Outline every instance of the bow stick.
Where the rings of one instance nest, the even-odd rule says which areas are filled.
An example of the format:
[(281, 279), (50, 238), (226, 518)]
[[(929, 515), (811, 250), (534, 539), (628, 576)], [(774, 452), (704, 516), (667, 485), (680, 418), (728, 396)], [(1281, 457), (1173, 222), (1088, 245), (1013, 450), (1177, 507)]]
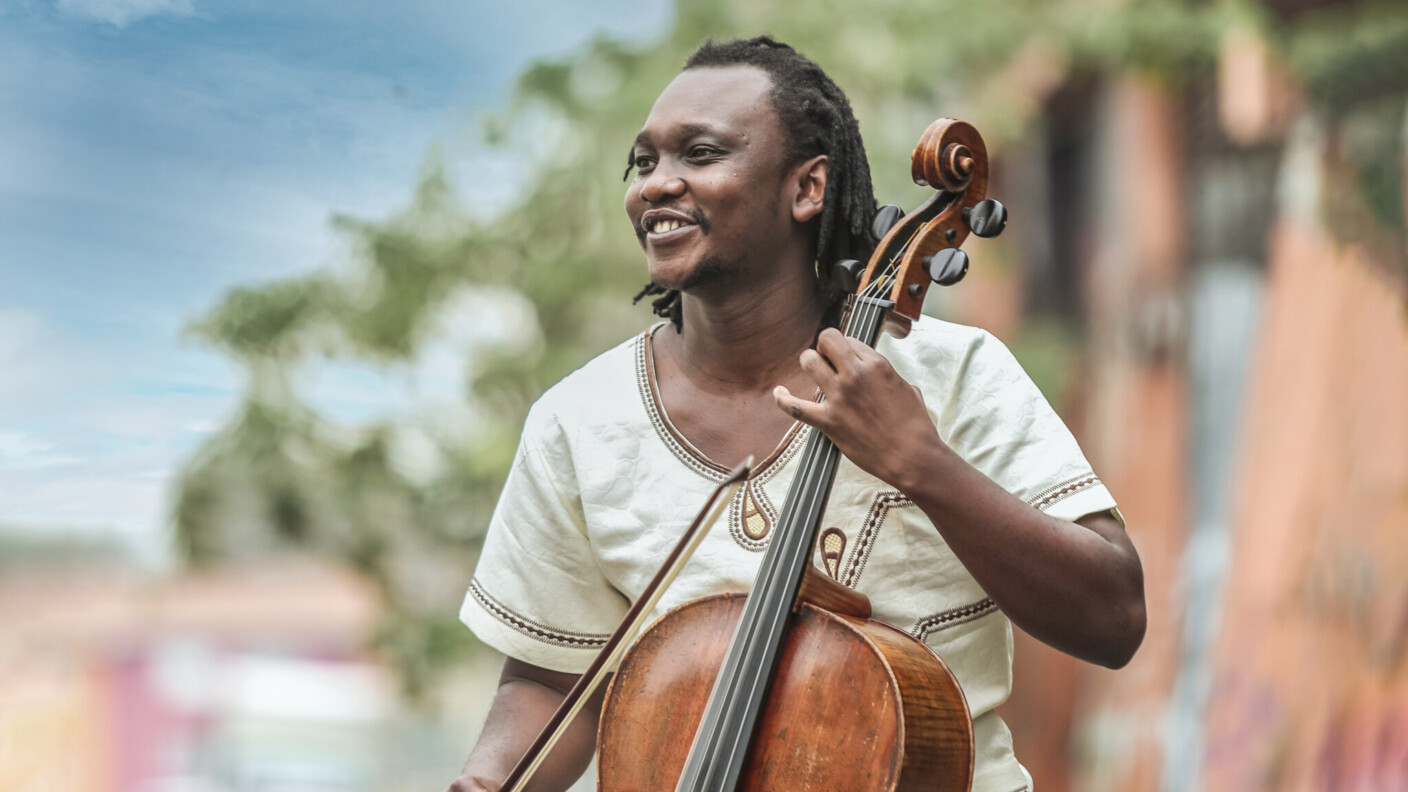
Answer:
[[(597, 689), (609, 670), (616, 666), (621, 656), (665, 591), (703, 540), (708, 528), (715, 522), (739, 486), (748, 477), (753, 461), (752, 455), (731, 470), (713, 491), (685, 533), (589, 667), (581, 676), (530, 747), (501, 785), (502, 792), (521, 792), (591, 694)], [(720, 497), (727, 489), (728, 497)]]

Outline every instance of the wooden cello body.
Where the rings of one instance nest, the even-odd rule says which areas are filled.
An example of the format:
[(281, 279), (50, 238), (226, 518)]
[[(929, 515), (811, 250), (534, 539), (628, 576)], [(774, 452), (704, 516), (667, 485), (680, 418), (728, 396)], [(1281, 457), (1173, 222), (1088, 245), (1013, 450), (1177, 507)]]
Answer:
[[(751, 792), (803, 789), (960, 792), (970, 787), (973, 767), (972, 728), (966, 702), (955, 678), (927, 645), (889, 625), (804, 604), (795, 615), (756, 730), (739, 789)], [(743, 608), (744, 594), (708, 597), (681, 606), (642, 635), (615, 676), (599, 734), (598, 785), (600, 790), (674, 791), (708, 699)]]

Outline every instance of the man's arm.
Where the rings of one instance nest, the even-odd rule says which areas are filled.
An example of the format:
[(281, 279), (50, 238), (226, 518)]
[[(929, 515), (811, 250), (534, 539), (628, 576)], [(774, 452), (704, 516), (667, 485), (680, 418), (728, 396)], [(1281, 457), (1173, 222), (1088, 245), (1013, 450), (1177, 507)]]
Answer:
[[(448, 792), (495, 792), (576, 682), (578, 675), (553, 671), (510, 658), (505, 661), (497, 692), (481, 734), (460, 775), (449, 787)], [(597, 725), (606, 685), (602, 685), (586, 704), (534, 776), (527, 789), (531, 792), (562, 792), (578, 779), (587, 767), (594, 753)]]
[(1142, 641), (1146, 625), (1142, 568), (1138, 555), (1121, 526), (1109, 513), (1087, 515), (1074, 522), (1050, 517), (1015, 497), (949, 450), (952, 458), (914, 466), (910, 480), (897, 485), (931, 519), (958, 558), (1013, 623), (1041, 641), (1078, 658), (1115, 669), (1127, 664)]
[(1074, 523), (1048, 516), (1015, 497), (964, 460), (941, 440), (927, 413), (920, 392), (904, 380), (882, 355), (865, 345), (828, 328), (819, 336), (817, 348), (803, 353), (802, 365), (827, 397), (820, 403), (799, 399), (780, 386), (774, 394), (781, 409), (824, 432), (854, 464), (905, 493), (932, 521), (957, 557), (999, 607), (1017, 625), (1035, 637), (1073, 656), (1109, 667), (1124, 666), (1142, 641), (1146, 624), (1142, 568), (1135, 549), (1116, 520), (1107, 514), (1086, 515)]

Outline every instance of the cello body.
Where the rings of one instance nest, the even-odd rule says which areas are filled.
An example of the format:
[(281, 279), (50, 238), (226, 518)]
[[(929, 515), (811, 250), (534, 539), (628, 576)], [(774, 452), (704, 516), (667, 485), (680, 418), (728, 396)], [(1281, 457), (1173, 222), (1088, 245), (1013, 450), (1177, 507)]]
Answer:
[[(974, 757), (972, 727), (964, 694), (950, 671), (926, 644), (884, 622), (844, 615), (804, 603), (795, 611), (738, 789), (759, 792), (812, 789), (821, 790), (962, 792), (971, 786)], [(706, 704), (744, 606), (745, 594), (727, 594), (696, 600), (676, 608), (647, 630), (624, 658), (612, 682), (598, 737), (598, 788), (604, 792), (674, 792)]]

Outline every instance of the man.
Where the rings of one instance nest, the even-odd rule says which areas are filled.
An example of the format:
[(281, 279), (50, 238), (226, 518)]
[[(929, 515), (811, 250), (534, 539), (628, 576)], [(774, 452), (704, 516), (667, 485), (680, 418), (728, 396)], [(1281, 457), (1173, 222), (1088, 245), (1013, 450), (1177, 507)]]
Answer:
[[(808, 431), (824, 431), (846, 456), (827, 507), (825, 571), (870, 596), (876, 615), (930, 643), (963, 684), (974, 719), (977, 760), (974, 789), (1013, 792), (1031, 785), (993, 708), (1010, 692), (1011, 622), (1062, 651), (1114, 668), (1127, 662), (1142, 639), (1145, 621), (1140, 564), (1107, 493), (1064, 427), (1001, 344), (982, 331), (925, 319), (903, 340), (884, 338), (875, 351), (833, 330), (836, 303), (824, 266), (844, 257), (864, 259), (875, 241), (867, 231), (876, 207), (859, 131), (844, 95), (814, 63), (768, 37), (703, 46), (657, 100), (631, 150), (626, 210), (647, 258), (656, 312), (671, 319), (591, 362), (546, 393), (533, 409), (461, 615), (480, 637), (509, 656), (483, 735), (452, 790), (494, 790), (647, 581), (724, 469), (751, 455), (760, 462), (730, 509), (729, 526), (717, 526), (672, 588), (662, 609), (708, 594), (748, 589)], [(534, 781), (539, 789), (564, 789), (582, 772), (593, 752), (599, 697), (583, 714)]]

